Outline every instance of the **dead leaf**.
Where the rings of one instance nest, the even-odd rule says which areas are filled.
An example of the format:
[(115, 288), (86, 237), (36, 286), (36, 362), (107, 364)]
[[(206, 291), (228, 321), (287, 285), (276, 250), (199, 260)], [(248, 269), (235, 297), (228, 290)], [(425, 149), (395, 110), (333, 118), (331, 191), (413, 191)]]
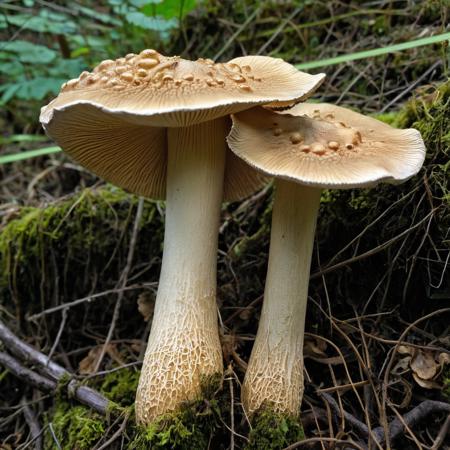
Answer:
[(436, 374), (438, 370), (438, 366), (431, 351), (423, 351), (419, 349), (416, 354), (412, 357), (411, 362), (411, 369), (420, 379), (425, 380), (431, 380)]
[(414, 372), (413, 371), (412, 375), (417, 384), (423, 388), (428, 389), (441, 389), (441, 387), (437, 382), (430, 380), (426, 380), (421, 378)]
[(254, 308), (252, 307), (245, 307), (247, 308), (243, 308), (241, 312), (239, 314), (239, 318), (244, 321), (248, 321), (254, 314)]
[(414, 355), (416, 349), (413, 347), (406, 345), (400, 345), (399, 347), (398, 345), (397, 351), (399, 354)]
[(137, 302), (138, 306), (138, 310), (144, 318), (144, 321), (148, 321), (153, 317), (154, 307), (155, 301), (154, 303), (153, 295), (149, 292), (146, 291), (141, 293), (138, 297)]
[(120, 365), (124, 365), (125, 363), (120, 353), (117, 349), (117, 346), (114, 344), (109, 344), (106, 350), (106, 354), (108, 354), (113, 361)]
[(97, 361), (101, 351), (101, 347), (97, 346), (96, 346), (89, 351), (88, 355), (79, 362), (79, 367), (78, 365), (79, 373), (82, 374), (91, 374), (93, 373), (96, 366)]
[(133, 351), (139, 354), (142, 350), (142, 349), (145, 345), (145, 343), (139, 340), (133, 340), (133, 341), (130, 346)]
[(405, 373), (409, 371), (410, 367), (411, 356), (407, 356), (402, 358), (401, 358), (393, 368), (391, 372), (395, 375), (402, 375)]
[(324, 340), (311, 337), (307, 336), (304, 341), (304, 357), (316, 357), (318, 356), (323, 357), (327, 357), (325, 351), (327, 348), (327, 344)]
[(439, 364), (442, 366), (445, 364), (450, 364), (450, 354), (445, 352), (441, 352), (438, 357)]
[[(94, 373), (97, 362), (100, 356), (102, 351), (103, 345), (98, 345), (90, 350), (87, 356), (81, 360), (78, 367), (80, 374), (87, 375)], [(120, 365), (124, 365), (125, 363), (115, 345), (110, 343), (107, 348), (105, 353), (109, 355), (112, 360)]]

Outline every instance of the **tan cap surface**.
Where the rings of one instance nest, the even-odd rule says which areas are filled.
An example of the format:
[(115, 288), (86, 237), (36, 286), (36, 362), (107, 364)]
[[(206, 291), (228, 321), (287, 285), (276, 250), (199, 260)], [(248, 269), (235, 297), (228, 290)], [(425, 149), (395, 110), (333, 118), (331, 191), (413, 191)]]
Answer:
[(267, 175), (278, 177), (317, 187), (334, 188), (369, 187), (381, 181), (396, 183), (403, 181), (417, 173), (423, 163), (426, 149), (420, 134), (416, 129), (399, 130), (377, 120), (343, 108), (328, 104), (299, 104), (287, 112), (276, 113), (260, 107), (233, 115), (233, 127), (228, 139), (229, 146), (235, 153), (249, 164)]
[[(309, 95), (318, 87), (324, 78), (323, 74), (311, 75), (298, 71), (291, 65), (279, 59), (260, 56), (250, 56), (237, 58), (227, 63), (217, 64), (210, 60), (189, 61), (176, 57), (166, 57), (149, 48), (138, 55), (132, 54), (120, 59), (103, 61), (91, 73), (83, 72), (79, 77), (64, 84), (59, 96), (41, 110), (40, 120), (49, 135), (67, 152), (81, 164), (101, 177), (134, 193), (154, 198), (164, 198), (167, 149), (165, 128), (193, 125), (247, 109), (258, 104), (270, 104), (274, 106), (292, 105)], [(234, 200), (247, 196), (265, 183), (263, 175), (254, 171), (231, 153), (227, 158), (224, 200)]]
[(166, 57), (149, 48), (138, 55), (130, 54), (123, 58), (103, 61), (91, 73), (83, 72), (79, 77), (64, 84), (58, 97), (42, 109), (40, 119), (44, 126), (49, 126), (54, 110), (66, 110), (77, 104), (90, 104), (112, 113), (128, 115), (133, 122), (152, 126), (171, 127), (188, 126), (240, 111), (259, 104), (278, 103), (283, 104), (287, 102), (291, 105), (299, 101), (314, 91), (324, 79), (324, 74), (312, 75), (299, 71), (289, 64), (280, 59), (262, 56), (249, 56), (237, 58), (227, 63), (215, 63), (210, 60), (189, 61), (178, 57)]

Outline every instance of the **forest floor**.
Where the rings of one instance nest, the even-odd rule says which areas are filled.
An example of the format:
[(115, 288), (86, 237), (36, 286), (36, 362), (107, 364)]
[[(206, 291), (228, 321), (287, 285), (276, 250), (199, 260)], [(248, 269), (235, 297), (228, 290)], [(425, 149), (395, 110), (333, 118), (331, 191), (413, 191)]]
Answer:
[[(327, 72), (327, 79), (313, 98), (358, 110), (402, 128), (414, 127), (420, 130), (427, 146), (427, 159), (421, 173), (401, 186), (384, 185), (368, 190), (326, 191), (322, 197), (311, 275), (305, 345), (305, 389), (300, 428), (283, 418), (268, 418), (252, 428), (241, 408), (240, 388), (258, 325), (267, 264), (272, 198), (271, 184), (244, 201), (223, 205), (219, 240), (218, 295), (225, 375), (200, 401), (186, 407), (180, 416), (165, 417), (142, 435), (136, 431), (132, 406), (145, 345), (151, 325), (163, 244), (164, 203), (147, 200), (143, 201), (97, 179), (61, 153), (0, 166), (0, 320), (21, 340), (44, 354), (65, 373), (60, 383), (34, 385), (19, 380), (13, 373), (11, 364), (28, 377), (36, 375), (48, 380), (52, 365), (42, 365), (14, 351), (18, 344), (6, 340), (0, 325), (0, 364), (8, 369), (0, 370), (0, 449), (55, 448), (84, 450), (129, 448), (230, 449), (359, 448), (428, 449), (450, 448), (450, 96), (448, 47), (440, 43), (312, 70)], [(93, 15), (71, 15), (71, 7), (38, 2), (4, 10), (11, 15), (48, 11), (66, 15), (99, 39), (108, 33), (116, 40), (97, 54), (93, 45), (85, 64), (149, 47), (188, 58), (206, 57), (224, 61), (243, 54), (267, 54), (297, 64), (408, 41), (448, 31), (447, 0), (348, 2), (334, 0), (311, 2), (206, 2), (184, 15), (181, 27), (159, 36), (124, 27), (117, 30)], [(52, 95), (42, 100), (13, 97), (2, 105), (0, 155), (52, 145), (38, 124), (39, 109)], [(63, 65), (67, 50), (82, 38), (17, 27), (13, 20), (0, 30), (8, 41), (21, 39), (58, 49)], [(108, 408), (84, 406), (69, 392), (72, 378), (109, 398)], [(97, 13), (113, 15), (109, 6), (99, 7)], [(131, 267), (126, 263), (131, 247), (134, 253)], [(13, 136), (35, 136), (27, 141)], [(112, 53), (116, 42), (121, 53)]]

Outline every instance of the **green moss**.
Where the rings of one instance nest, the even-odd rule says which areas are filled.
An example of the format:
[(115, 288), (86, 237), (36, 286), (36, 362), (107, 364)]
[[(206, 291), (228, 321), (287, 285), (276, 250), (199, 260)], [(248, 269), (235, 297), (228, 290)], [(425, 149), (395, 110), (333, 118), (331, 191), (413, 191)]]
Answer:
[(198, 450), (206, 449), (210, 446), (212, 437), (221, 425), (221, 402), (217, 396), (222, 380), (221, 374), (204, 379), (202, 386), (202, 399), (184, 404), (179, 411), (162, 416), (149, 426), (144, 428), (137, 428), (135, 437), (128, 448), (138, 450), (145, 450), (149, 448), (159, 449)]
[(443, 396), (449, 401), (450, 401), (450, 364), (446, 365), (445, 366), (442, 373), (442, 382), (443, 386), (442, 391)]
[[(148, 427), (139, 432), (135, 440), (131, 443), (129, 448), (134, 448), (137, 450), (150, 448), (161, 449), (174, 448), (182, 450), (199, 449), (207, 449), (209, 434), (204, 428), (205, 418), (213, 414), (213, 410), (205, 410), (202, 414), (202, 420), (198, 421), (199, 417), (196, 412), (199, 405), (193, 405), (184, 409), (180, 412), (166, 415), (160, 418)], [(217, 407), (213, 403), (208, 409)]]
[(383, 122), (392, 126), (396, 126), (396, 124), (398, 113), (394, 112), (387, 112), (389, 113), (376, 114), (374, 117), (379, 120)]
[[(216, 434), (221, 425), (221, 411), (219, 405), (228, 403), (222, 398), (218, 397), (218, 393), (221, 387), (222, 377), (218, 375), (206, 378), (202, 383), (202, 392), (201, 399), (184, 405), (180, 411), (163, 416), (145, 429), (136, 427), (132, 411), (128, 411), (129, 418), (126, 433), (130, 440), (125, 448), (136, 450), (152, 448), (159, 449), (175, 448), (183, 450), (206, 449), (212, 436)], [(74, 402), (65, 399), (63, 390), (58, 396), (54, 412), (49, 415), (48, 422), (52, 423), (56, 438), (64, 450), (68, 449), (83, 450), (93, 448), (110, 424), (107, 417), (103, 417), (83, 406), (74, 406)], [(89, 384), (101, 392), (110, 399), (115, 411), (126, 413), (125, 407), (132, 408), (140, 372), (131, 368), (112, 372), (97, 380), (93, 378)], [(46, 448), (54, 448), (54, 441), (50, 433), (46, 437)]]
[(249, 435), (249, 442), (245, 450), (280, 450), (288, 446), (305, 438), (302, 426), (297, 418), (272, 412), (269, 408), (264, 408), (254, 419), (254, 425)]
[[(14, 219), (9, 221), (0, 231), (0, 302), (21, 320), (26, 312), (30, 314), (54, 305), (54, 299), (64, 298), (65, 302), (85, 296), (87, 292), (109, 290), (122, 270), (126, 259), (138, 199), (110, 185), (99, 189), (86, 189), (75, 195), (57, 201), (43, 208), (20, 208)], [(135, 261), (148, 261), (150, 257), (158, 256), (161, 251), (164, 228), (154, 202), (146, 201), (135, 253)], [(156, 280), (159, 273), (157, 269), (143, 273), (135, 282)]]
[[(410, 127), (414, 127), (420, 131), (427, 147), (427, 156), (425, 164), (427, 168), (427, 177), (434, 195), (438, 196), (448, 205), (450, 205), (450, 186), (448, 181), (450, 176), (450, 81), (437, 88), (429, 87), (427, 91), (422, 92), (420, 96), (407, 105), (399, 116), (398, 125), (403, 128)], [(450, 212), (447, 207), (445, 216), (442, 225), (448, 229), (450, 222)]]
[(132, 405), (134, 403), (140, 372), (138, 371), (127, 369), (123, 369), (108, 374), (104, 377), (99, 390), (110, 400), (124, 407)]
[[(88, 408), (79, 405), (74, 401), (66, 398), (66, 391), (65, 387), (71, 378), (64, 377), (58, 384), (55, 408), (48, 418), (48, 422), (51, 423), (56, 437), (63, 450), (87, 450), (93, 448), (95, 443), (102, 437), (108, 425), (108, 418), (113, 415), (108, 413), (107, 417), (102, 416)], [(110, 400), (109, 413), (125, 414), (127, 407), (133, 404), (139, 376), (139, 372), (132, 369), (125, 369), (112, 372), (97, 381), (93, 378), (89, 384), (92, 388), (97, 389)], [(49, 433), (46, 439), (46, 448), (55, 448), (54, 439)], [(133, 415), (129, 411), (129, 416)]]
[[(105, 431), (105, 427), (104, 418), (98, 414), (83, 406), (75, 406), (63, 401), (59, 401), (55, 411), (50, 421), (55, 436), (62, 450), (91, 450), (96, 442), (102, 437)], [(45, 443), (48, 450), (56, 448), (53, 435), (47, 433)]]

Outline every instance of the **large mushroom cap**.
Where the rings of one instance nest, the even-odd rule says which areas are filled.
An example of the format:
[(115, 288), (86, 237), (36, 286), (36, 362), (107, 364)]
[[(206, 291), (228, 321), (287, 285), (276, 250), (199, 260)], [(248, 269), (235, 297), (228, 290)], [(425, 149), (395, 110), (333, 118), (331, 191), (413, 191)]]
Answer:
[(338, 188), (369, 187), (381, 182), (399, 183), (409, 178), (418, 172), (423, 163), (426, 150), (420, 134), (416, 129), (399, 130), (379, 121), (344, 108), (328, 104), (300, 104), (282, 113), (276, 113), (260, 107), (233, 115), (233, 128), (227, 140), (231, 150), (253, 167), (265, 174), (321, 188)]
[[(324, 78), (323, 74), (311, 75), (298, 71), (291, 65), (279, 59), (257, 56), (242, 57), (223, 64), (203, 59), (190, 61), (177, 57), (166, 57), (149, 48), (138, 55), (130, 54), (116, 60), (104, 60), (91, 73), (83, 72), (79, 77), (64, 84), (58, 97), (42, 109), (40, 119), (46, 131), (62, 148), (83, 165), (101, 177), (134, 193), (154, 198), (165, 198), (166, 150), (166, 127), (189, 126), (208, 121), (261, 104), (276, 106), (292, 105), (306, 97), (318, 87)], [(244, 197), (262, 185), (264, 177), (254, 171), (230, 153), (225, 174), (225, 199), (232, 200)]]

